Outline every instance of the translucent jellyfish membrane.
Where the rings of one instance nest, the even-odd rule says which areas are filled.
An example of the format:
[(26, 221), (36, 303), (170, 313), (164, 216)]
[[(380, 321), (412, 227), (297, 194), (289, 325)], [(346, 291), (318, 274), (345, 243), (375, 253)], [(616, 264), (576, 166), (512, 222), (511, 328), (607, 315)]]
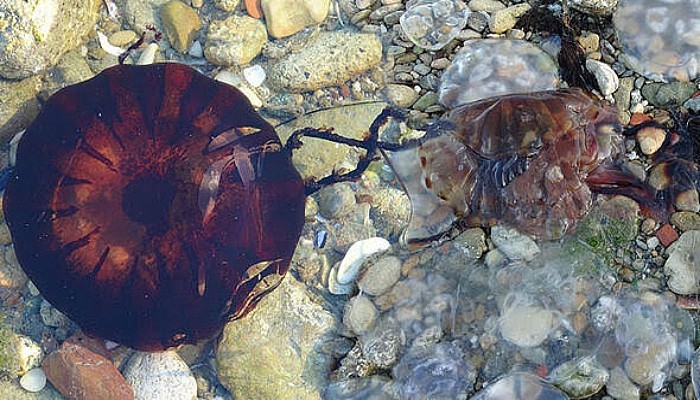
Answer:
[(700, 68), (700, 0), (621, 0), (613, 20), (625, 54), (641, 71), (646, 76), (653, 79), (688, 81), (697, 78)]
[[(695, 323), (686, 311), (676, 307), (673, 301), (662, 295), (651, 291), (627, 291), (612, 293), (600, 286), (597, 274), (581, 273), (588, 269), (584, 264), (595, 260), (579, 261), (579, 257), (568, 253), (557, 245), (543, 246), (541, 255), (531, 262), (511, 261), (493, 271), (489, 285), (499, 304), (499, 321), (491, 327), (503, 340), (498, 348), (538, 348), (546, 351), (545, 363), (551, 371), (568, 361), (588, 356), (608, 371), (620, 367), (635, 384), (655, 392), (662, 388), (673, 366), (689, 362)], [(530, 321), (520, 319), (518, 314), (526, 312), (533, 316)], [(512, 328), (515, 323), (521, 324), (520, 332)], [(542, 319), (548, 323), (546, 329), (542, 329)]]
[(675, 365), (688, 363), (695, 329), (692, 317), (684, 310), (677, 308), (673, 302), (663, 295), (652, 292), (629, 293), (615, 296), (609, 295), (600, 297), (591, 310), (591, 320), (593, 329), (599, 338), (597, 357), (603, 366), (610, 368), (621, 367), (632, 381), (638, 385), (648, 387), (654, 392), (660, 390)]
[(464, 3), (458, 0), (418, 0), (400, 17), (400, 24), (405, 34), (414, 44), (427, 50), (436, 51), (446, 46), (466, 25), (467, 17), (471, 13)]
[(439, 91), (439, 100), (446, 108), (452, 108), (489, 97), (510, 94), (515, 94), (554, 89), (559, 86), (558, 66), (551, 56), (532, 43), (519, 40), (485, 39), (465, 42), (464, 46), (457, 54), (451, 65), (442, 76)]

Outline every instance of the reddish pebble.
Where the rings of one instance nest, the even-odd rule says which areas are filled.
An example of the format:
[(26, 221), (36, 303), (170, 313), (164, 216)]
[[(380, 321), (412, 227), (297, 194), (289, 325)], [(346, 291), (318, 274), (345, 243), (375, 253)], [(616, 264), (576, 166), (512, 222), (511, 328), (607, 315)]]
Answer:
[(84, 336), (69, 339), (63, 343), (59, 349), (51, 353), (44, 359), (42, 367), (48, 379), (58, 391), (71, 400), (90, 400), (94, 399), (109, 400), (134, 400), (134, 394), (131, 388), (109, 358), (104, 356), (110, 354), (97, 342)]
[(245, 0), (245, 6), (246, 10), (250, 16), (254, 18), (261, 19), (262, 15), (261, 0)]
[(650, 120), (651, 119), (648, 115), (641, 113), (635, 113), (631, 115), (630, 122), (631, 125), (637, 125)]
[(688, 310), (700, 310), (700, 298), (696, 295), (690, 296), (684, 295), (679, 295), (677, 298), (676, 305), (680, 308)]
[(675, 229), (669, 224), (665, 224), (657, 231), (656, 236), (659, 240), (663, 247), (667, 247), (678, 239), (679, 236)]

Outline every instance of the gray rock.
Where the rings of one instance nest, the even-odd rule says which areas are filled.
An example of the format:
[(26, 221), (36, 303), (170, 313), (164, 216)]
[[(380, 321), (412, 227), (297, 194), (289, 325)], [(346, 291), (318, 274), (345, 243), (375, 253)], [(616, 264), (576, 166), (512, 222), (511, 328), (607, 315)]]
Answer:
[(327, 379), (333, 359), (332, 352), (322, 350), (330, 346), (338, 326), (332, 315), (308, 296), (305, 286), (288, 274), (278, 288), (262, 299), (253, 311), (244, 318), (228, 323), (225, 327), (216, 351), (217, 373), (220, 381), (236, 398), (247, 399), (298, 398), (319, 398), (320, 394), (327, 385)]
[(122, 374), (133, 390), (136, 399), (148, 399), (193, 400), (197, 398), (197, 384), (189, 368), (176, 352), (170, 351), (149, 353), (141, 352), (135, 352), (129, 359), (123, 369)]
[(380, 188), (371, 192), (372, 199), (370, 215), (379, 236), (389, 238), (398, 238), (402, 230), (405, 228), (410, 216), (411, 209), (410, 201), (404, 191), (390, 187)]
[(84, 56), (82, 56), (78, 50), (67, 52), (56, 65), (50, 69), (42, 78), (43, 84), (40, 96), (42, 100), (46, 100), (57, 91), (65, 87), (85, 81), (93, 77), (94, 75), (86, 61)]
[(671, 83), (648, 83), (643, 86), (641, 90), (644, 97), (652, 104), (658, 107), (662, 107), (672, 105), (677, 105), (682, 104), (692, 96), (697, 89), (695, 83), (691, 82), (673, 82)]
[(599, 392), (607, 382), (610, 376), (608, 370), (597, 362), (594, 358), (586, 357), (571, 360), (560, 365), (553, 370), (548, 377), (551, 382), (568, 394), (571, 398), (576, 399), (587, 398)]
[(411, 106), (418, 98), (419, 94), (411, 87), (406, 85), (396, 84), (388, 84), (385, 89), (385, 92), (388, 100), (399, 107), (403, 108), (407, 108)]
[(598, 84), (600, 91), (603, 96), (607, 96), (617, 91), (619, 84), (619, 79), (617, 75), (610, 66), (602, 62), (591, 59), (586, 59), (586, 69), (593, 74)]
[(248, 16), (242, 16), (234, 15), (222, 21), (216, 20), (211, 23), (207, 34), (204, 52), (206, 59), (217, 65), (231, 66), (232, 65), (243, 65), (247, 64), (261, 52), (263, 46), (267, 41), (267, 32), (262, 21)]
[(402, 263), (400, 259), (394, 256), (387, 256), (377, 260), (364, 270), (361, 274), (358, 283), (358, 287), (364, 292), (374, 296), (378, 296), (384, 293), (392, 287), (397, 282), (400, 277)]
[(513, 399), (523, 399), (528, 398), (554, 400), (568, 400), (569, 398), (565, 393), (547, 383), (537, 376), (533, 374), (525, 372), (517, 372), (506, 376), (491, 384), (471, 398), (474, 400), (490, 400)]
[(40, 0), (26, 1), (0, 0), (0, 76), (11, 79), (22, 79), (38, 73), (55, 64), (64, 53), (76, 47), (91, 30), (99, 15), (98, 11), (102, 2), (98, 0)]
[[(302, 116), (276, 128), (281, 139), (284, 143), (294, 131), (306, 127), (334, 127), (336, 133), (346, 137), (361, 139), (363, 135), (376, 117), (387, 104), (383, 103), (366, 103), (329, 109)], [(339, 146), (324, 140), (309, 138), (303, 138), (303, 147), (294, 152), (293, 159), (294, 165), (304, 179), (323, 177), (329, 175), (332, 171), (354, 166), (357, 161), (357, 153), (347, 146)]]
[(616, 367), (611, 371), (610, 378), (606, 386), (606, 390), (609, 395), (618, 400), (640, 400), (640, 389), (629, 379), (624, 371), (620, 367)]
[(326, 218), (337, 219), (348, 215), (353, 209), (356, 203), (355, 198), (355, 193), (351, 188), (349, 183), (341, 183), (325, 187), (319, 191), (318, 196), (319, 213)]
[(541, 251), (533, 239), (520, 233), (514, 229), (505, 227), (501, 225), (495, 225), (491, 231), (491, 239), (496, 247), (508, 258), (512, 260), (521, 260), (530, 261)]
[(619, 79), (619, 87), (617, 91), (613, 94), (618, 110), (618, 116), (622, 124), (627, 124), (630, 120), (630, 98), (631, 92), (634, 86), (635, 77), (627, 77)]
[(343, 318), (343, 322), (346, 327), (357, 335), (362, 335), (372, 328), (376, 322), (378, 313), (376, 308), (370, 299), (367, 296), (359, 295), (350, 299), (346, 304)]
[(41, 80), (37, 75), (20, 81), (10, 81), (0, 80), (0, 115), (0, 140), (5, 143), (21, 130), (26, 129), (38, 114), (39, 110), (39, 101), (36, 97), (41, 87)]
[(618, 0), (571, 0), (569, 4), (574, 8), (580, 11), (591, 15), (600, 16), (610, 15), (616, 7)]
[(269, 66), (268, 74), (270, 84), (279, 89), (294, 92), (310, 91), (326, 87), (339, 85), (351, 78), (362, 73), (378, 64), (382, 57), (382, 44), (378, 37), (372, 34), (363, 34), (349, 31), (320, 32), (317, 39), (298, 52), (289, 54), (278, 63)]
[(531, 9), (531, 6), (527, 3), (524, 3), (515, 5), (496, 11), (491, 14), (490, 27), (491, 32), (498, 34), (503, 33), (514, 27), (521, 16)]
[(235, 9), (238, 5), (240, 0), (214, 0), (214, 5), (218, 8), (222, 10), (227, 12), (231, 12), (235, 10)]
[(696, 262), (700, 259), (700, 246), (696, 245), (700, 242), (700, 231), (687, 231), (680, 236), (678, 240), (671, 245), (668, 250), (670, 255), (664, 265), (664, 271), (668, 278), (668, 286), (671, 291), (678, 294), (696, 294), (700, 293), (700, 263)]
[(556, 316), (552, 311), (533, 305), (513, 305), (503, 310), (502, 314), (499, 320), (499, 324), (502, 336), (508, 341), (520, 347), (535, 347), (540, 345), (559, 324)]
[(146, 26), (152, 26), (157, 30), (162, 31), (162, 24), (160, 18), (160, 7), (171, 0), (117, 0), (118, 9), (124, 20), (128, 22), (133, 29), (139, 34), (147, 30)]
[(14, 247), (5, 245), (0, 247), (0, 288), (11, 290), (17, 290), (22, 288), (28, 283), (28, 278), (20, 266), (15, 254)]
[(676, 212), (671, 215), (671, 223), (675, 226), (682, 232), (693, 230), (700, 230), (700, 217), (697, 213), (685, 211)]
[(392, 328), (377, 327), (372, 333), (368, 334), (361, 338), (361, 343), (362, 353), (366, 360), (378, 368), (385, 369), (391, 368), (399, 361), (402, 345), (400, 335), (396, 329)]
[(438, 93), (433, 91), (429, 91), (424, 94), (413, 104), (413, 108), (417, 110), (424, 111), (429, 107), (438, 104), (439, 97)]
[(468, 5), (471, 11), (483, 11), (489, 13), (491, 13), (505, 8), (502, 2), (495, 0), (470, 0)]

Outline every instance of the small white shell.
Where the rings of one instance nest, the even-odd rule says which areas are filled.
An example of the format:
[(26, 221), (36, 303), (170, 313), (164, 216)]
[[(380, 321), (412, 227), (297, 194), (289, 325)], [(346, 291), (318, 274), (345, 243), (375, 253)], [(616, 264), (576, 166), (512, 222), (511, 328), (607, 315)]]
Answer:
[(112, 45), (109, 41), (106, 35), (101, 32), (97, 31), (98, 40), (102, 49), (109, 54), (119, 57), (125, 50), (120, 47)]
[(338, 283), (343, 284), (347, 284), (353, 282), (359, 273), (360, 268), (363, 263), (370, 255), (391, 249), (391, 245), (386, 239), (378, 237), (374, 237), (368, 239), (362, 240), (355, 243), (350, 247), (338, 268), (337, 279)]
[(44, 371), (40, 368), (34, 368), (29, 371), (20, 378), (20, 385), (26, 390), (30, 392), (39, 392), (45, 387), (47, 379)]
[(155, 43), (150, 43), (143, 51), (140, 56), (136, 64), (139, 65), (149, 65), (154, 63), (156, 54), (159, 50), (159, 46)]
[(339, 295), (344, 295), (352, 293), (354, 287), (354, 283), (344, 284), (338, 283), (337, 278), (337, 268), (335, 265), (330, 271), (328, 278), (328, 286), (329, 290), (332, 294)]
[(23, 130), (14, 135), (14, 136), (9, 143), (9, 158), (8, 163), (10, 167), (16, 165), (16, 158), (18, 145), (24, 134), (26, 130)]
[(259, 65), (254, 65), (244, 69), (243, 72), (244, 77), (251, 86), (256, 88), (262, 85), (262, 84), (266, 78), (266, 74), (264, 69)]

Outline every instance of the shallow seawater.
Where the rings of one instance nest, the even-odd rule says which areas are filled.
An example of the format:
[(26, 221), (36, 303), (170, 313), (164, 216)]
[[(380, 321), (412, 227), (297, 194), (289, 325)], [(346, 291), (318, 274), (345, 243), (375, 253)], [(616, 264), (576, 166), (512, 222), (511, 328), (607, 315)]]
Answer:
[[(510, 226), (471, 227), (450, 239), (418, 250), (405, 248), (401, 235), (411, 220), (411, 200), (389, 164), (378, 154), (358, 180), (327, 186), (307, 198), (303, 230), (287, 276), (278, 289), (265, 297), (247, 317), (231, 322), (212, 340), (176, 348), (178, 362), (162, 363), (112, 342), (105, 353), (115, 368), (109, 372), (136, 388), (151, 385), (147, 376), (134, 372), (142, 362), (185, 377), (173, 389), (205, 399), (291, 398), (314, 399), (477, 399), (690, 398), (698, 376), (696, 344), (697, 293), (674, 293), (669, 289), (664, 265), (672, 249), (659, 229), (665, 225), (675, 233), (700, 229), (696, 200), (683, 209), (688, 229), (647, 220), (634, 203), (623, 198), (596, 198), (575, 231), (554, 242), (525, 237)], [(267, 35), (258, 54), (240, 65), (218, 65), (210, 60), (240, 56), (240, 43), (225, 38), (246, 36), (223, 28), (216, 39), (207, 35), (213, 22), (249, 16), (242, 2), (226, 12), (228, 1), (185, 2), (199, 17), (200, 25), (193, 37), (197, 44), (180, 51), (148, 30), (146, 42), (159, 42), (153, 56), (140, 46), (126, 61), (131, 64), (142, 57), (185, 63), (211, 77), (239, 87), (285, 142), (292, 132), (305, 127), (332, 128), (336, 134), (361, 140), (378, 114), (389, 104), (405, 110), (406, 121), (390, 121), (381, 128), (382, 140), (416, 138), (423, 134), (426, 123), (438, 120), (452, 107), (485, 97), (562, 87), (554, 61), (535, 46), (551, 38), (549, 33), (523, 31), (517, 24), (498, 34), (491, 32), (506, 7), (523, 7), (528, 3), (503, 1), (440, 1), (452, 14), (438, 12), (417, 36), (431, 37), (429, 42), (407, 36), (401, 25), (410, 6), (426, 6), (435, 2), (330, 0), (327, 18), (283, 39)], [(656, 7), (678, 7), (679, 1), (637, 2), (648, 12), (645, 18), (620, 13), (625, 22), (638, 24), (635, 36), (618, 45), (605, 18), (574, 14), (591, 29), (577, 35), (582, 44), (595, 33), (595, 48), (586, 55), (607, 64), (622, 83), (613, 97), (622, 114), (658, 113), (641, 93), (647, 78), (689, 81), (697, 93), (697, 61), (684, 55), (697, 51), (695, 17), (672, 14), (677, 21), (666, 21)], [(0, 338), (11, 337), (0, 348), (0, 396), (64, 399), (51, 380), (36, 396), (20, 388), (19, 379), (81, 329), (48, 303), (20, 271), (5, 220), (0, 225)], [(92, 33), (43, 75), (42, 89), (29, 97), (45, 100), (56, 88), (76, 83), (117, 62), (97, 36), (132, 31), (157, 16), (163, 1), (124, 1), (105, 1)], [(293, 154), (293, 164), (305, 181), (351, 170), (365, 155), (364, 150), (308, 137)], [(654, 158), (640, 154), (634, 136), (623, 144), (621, 161), (645, 177)], [(624, 54), (642, 59), (650, 48), (653, 63), (672, 52), (678, 60), (671, 66), (651, 63), (638, 72), (621, 62)], [(25, 343), (38, 354), (19, 370), (4, 354), (19, 352), (11, 343)], [(650, 19), (667, 25), (650, 26), (660, 38), (643, 35)], [(0, 159), (6, 169), (11, 148), (8, 143)], [(444, 217), (437, 208), (426, 215), (438, 221)], [(250, 29), (265, 29), (265, 22), (256, 19)], [(208, 50), (207, 43), (221, 40), (226, 44)], [(370, 239), (362, 250), (351, 250), (354, 244)], [(311, 90), (309, 80), (329, 80)], [(384, 249), (375, 238), (387, 239), (391, 249)], [(328, 32), (343, 31), (340, 43)], [(668, 32), (683, 31), (682, 42)], [(372, 54), (378, 42), (380, 61)], [(0, 188), (9, 172), (2, 170)], [(124, 50), (135, 38), (117, 46)], [(162, 22), (156, 21), (156, 30), (164, 31)]]

